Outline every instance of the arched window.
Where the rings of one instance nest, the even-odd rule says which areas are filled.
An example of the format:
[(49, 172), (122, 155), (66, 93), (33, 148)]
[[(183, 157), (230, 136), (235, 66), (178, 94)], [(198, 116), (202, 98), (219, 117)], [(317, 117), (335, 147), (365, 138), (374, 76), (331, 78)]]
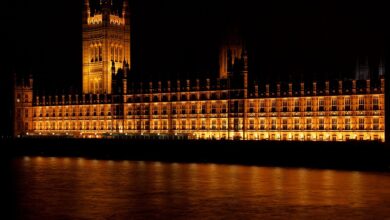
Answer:
[(131, 130), (132, 128), (132, 122), (130, 121), (128, 121), (128, 130)]
[(102, 61), (102, 48), (100, 44), (98, 49), (99, 55), (99, 61)]
[(91, 62), (94, 62), (94, 50), (92, 45), (90, 48), (90, 58)]
[(119, 62), (123, 61), (122, 60), (122, 48), (119, 48)]
[(95, 62), (98, 61), (98, 53), (97, 48), (98, 47), (94, 46), (94, 60)]
[(111, 46), (111, 61), (115, 60), (114, 59), (114, 48), (115, 47)]
[(115, 62), (119, 61), (118, 60), (118, 47), (116, 47), (115, 50)]

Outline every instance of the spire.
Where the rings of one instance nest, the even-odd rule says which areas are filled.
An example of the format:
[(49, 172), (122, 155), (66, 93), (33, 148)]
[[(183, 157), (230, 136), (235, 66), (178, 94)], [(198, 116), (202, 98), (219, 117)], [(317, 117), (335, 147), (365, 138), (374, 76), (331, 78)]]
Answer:
[(110, 0), (100, 0), (100, 4), (103, 15), (105, 11), (107, 13), (109, 14), (107, 15), (111, 14), (112, 10), (112, 1)]
[(356, 68), (355, 79), (358, 80), (362, 80), (369, 79), (370, 74), (369, 73), (369, 67), (368, 60), (368, 56), (365, 56), (364, 60), (360, 59), (360, 57), (357, 58), (356, 64)]
[(115, 67), (115, 63), (116, 62), (112, 61), (112, 64), (111, 69), (113, 77), (115, 74), (116, 76)]
[(244, 48), (242, 52), (242, 56), (241, 54), (243, 61), (243, 71), (248, 71), (248, 57), (247, 50)]
[(233, 66), (232, 65), (233, 61), (232, 58), (232, 54), (230, 48), (228, 48), (227, 51), (227, 71), (228, 75), (231, 74), (232, 74), (232, 70)]
[(83, 21), (85, 23), (87, 23), (88, 19), (90, 16), (90, 9), (89, 0), (84, 0), (84, 6)]
[(29, 77), (29, 87), (33, 88), (33, 76), (30, 72)]
[(122, 17), (126, 17), (128, 8), (128, 0), (123, 0), (122, 15)]
[(384, 62), (384, 58), (382, 57), (380, 58), (379, 69), (379, 74), (380, 78), (382, 76), (384, 76), (385, 71)]

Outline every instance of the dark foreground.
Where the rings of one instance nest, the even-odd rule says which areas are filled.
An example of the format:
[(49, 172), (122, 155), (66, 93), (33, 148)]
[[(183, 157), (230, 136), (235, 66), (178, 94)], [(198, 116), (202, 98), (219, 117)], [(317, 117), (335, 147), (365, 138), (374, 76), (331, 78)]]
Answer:
[(337, 169), (389, 171), (390, 167), (389, 157), (390, 153), (390, 148), (383, 143), (371, 142), (284, 142), (262, 141), (221, 141), (191, 140), (132, 140), (110, 139), (18, 139), (5, 141), (1, 144), (9, 156), (47, 156), (78, 157), (102, 159), (149, 161), (188, 162), (242, 164), (270, 166), (309, 167)]

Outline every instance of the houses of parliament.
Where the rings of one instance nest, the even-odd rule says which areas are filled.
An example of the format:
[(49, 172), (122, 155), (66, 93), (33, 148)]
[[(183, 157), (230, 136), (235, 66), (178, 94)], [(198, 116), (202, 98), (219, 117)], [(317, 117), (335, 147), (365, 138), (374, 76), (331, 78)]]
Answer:
[(363, 63), (357, 69), (355, 78), (348, 80), (331, 80), (304, 82), (278, 82), (272, 83), (248, 82), (248, 56), (241, 40), (234, 39), (229, 41), (220, 49), (219, 66), (219, 77), (213, 79), (175, 80), (140, 82), (128, 80), (131, 68), (130, 17), (127, 0), (123, 1), (122, 11), (114, 9), (110, 0), (102, 0), (98, 9), (89, 6), (89, 0), (85, 0), (82, 21), (82, 94), (35, 95), (33, 88), (33, 78), (23, 79), (15, 77), (14, 90), (14, 109), (13, 128), (15, 137), (32, 136), (64, 136), (78, 138), (104, 138), (113, 137), (174, 139), (261, 140), (304, 141), (330, 141), (369, 140), (384, 141), (385, 112), (384, 105), (385, 82), (383, 63), (378, 68), (380, 73), (375, 77), (369, 77), (367, 65)]

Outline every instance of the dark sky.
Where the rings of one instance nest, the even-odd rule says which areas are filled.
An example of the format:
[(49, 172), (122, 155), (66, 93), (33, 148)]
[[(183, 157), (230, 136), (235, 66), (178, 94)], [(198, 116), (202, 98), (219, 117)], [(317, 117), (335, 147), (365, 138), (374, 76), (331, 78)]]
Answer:
[[(215, 76), (218, 68), (218, 46), (226, 31), (233, 26), (239, 27), (247, 44), (250, 57), (250, 76), (262, 80), (294, 78), (309, 78), (322, 76), (348, 78), (353, 74), (356, 56), (369, 56), (373, 60), (383, 55), (386, 41), (390, 39), (387, 33), (390, 26), (388, 15), (388, 7), (373, 1), (351, 4), (329, 1), (266, 1), (241, 0), (237, 1), (215, 0), (188, 0), (184, 1), (152, 0), (130, 0), (132, 27), (132, 54), (133, 74), (141, 75), (145, 79), (160, 77), (165, 78), (179, 76), (185, 78)], [(21, 0), (2, 3), (0, 17), (1, 26), (0, 33), (3, 42), (2, 51), (3, 57), (0, 61), (2, 100), (6, 100), (9, 95), (7, 90), (12, 72), (34, 74), (36, 83), (42, 92), (42, 88), (62, 90), (71, 88), (80, 90), (81, 78), (81, 29), (82, 1), (52, 1), (44, 0), (38, 1)]]

